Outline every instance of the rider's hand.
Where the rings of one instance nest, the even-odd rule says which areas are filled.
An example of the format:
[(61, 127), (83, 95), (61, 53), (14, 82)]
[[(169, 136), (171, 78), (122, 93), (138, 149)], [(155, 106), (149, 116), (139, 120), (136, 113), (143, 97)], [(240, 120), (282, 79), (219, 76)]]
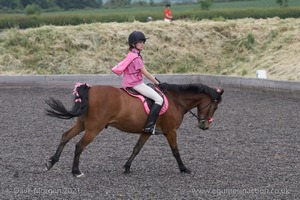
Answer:
[(159, 83), (157, 84), (155, 84), (159, 86), (161, 83), (155, 76), (155, 80)]

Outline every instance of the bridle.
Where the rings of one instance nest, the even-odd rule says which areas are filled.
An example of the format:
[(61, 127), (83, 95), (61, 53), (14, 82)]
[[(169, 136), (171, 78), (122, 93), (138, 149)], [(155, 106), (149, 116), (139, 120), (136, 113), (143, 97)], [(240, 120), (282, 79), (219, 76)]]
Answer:
[[(169, 95), (173, 100), (175, 102), (182, 106), (185, 110), (185, 111), (190, 113), (191, 114), (196, 118), (197, 118), (198, 122), (203, 123), (204, 123), (207, 119), (210, 124), (213, 120), (213, 118), (209, 117), (208, 116), (210, 112), (212, 105), (214, 102), (213, 100), (209, 101), (211, 102), (197, 111), (200, 111), (208, 107), (207, 113), (206, 113), (205, 117), (201, 118), (194, 113), (190, 110), (181, 102), (175, 98), (172, 94), (168, 93)], [(168, 91), (166, 90), (163, 92), (167, 93)]]
[(204, 108), (202, 108), (198, 110), (200, 111), (207, 107), (208, 107), (207, 113), (206, 114), (204, 118), (199, 119), (199, 117), (197, 117), (198, 121), (202, 123), (203, 123), (207, 120), (210, 124), (213, 120), (213, 119), (212, 117), (208, 117), (209, 114), (212, 106), (214, 102), (215, 101), (211, 100), (210, 103), (203, 107)]

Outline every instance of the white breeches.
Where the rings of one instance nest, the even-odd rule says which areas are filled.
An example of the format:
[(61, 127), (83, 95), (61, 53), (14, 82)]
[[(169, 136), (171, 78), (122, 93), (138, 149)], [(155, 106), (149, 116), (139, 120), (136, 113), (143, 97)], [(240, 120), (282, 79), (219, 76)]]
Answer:
[(155, 91), (150, 87), (148, 86), (144, 83), (141, 84), (134, 87), (133, 88), (141, 94), (153, 100), (154, 100), (155, 103), (161, 105), (163, 104), (163, 98)]

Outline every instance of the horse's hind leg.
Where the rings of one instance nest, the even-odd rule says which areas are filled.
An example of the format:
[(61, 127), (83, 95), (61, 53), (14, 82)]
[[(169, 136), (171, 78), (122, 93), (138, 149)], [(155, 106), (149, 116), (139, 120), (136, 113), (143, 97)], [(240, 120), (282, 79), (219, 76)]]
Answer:
[(86, 131), (84, 135), (81, 139), (76, 145), (75, 148), (75, 154), (73, 162), (72, 172), (75, 177), (78, 178), (84, 177), (84, 174), (80, 172), (79, 167), (79, 161), (81, 153), (83, 152), (87, 145), (91, 143), (98, 134), (104, 127), (104, 125), (102, 128), (90, 130), (86, 130)]
[(125, 170), (124, 173), (126, 174), (130, 173), (130, 170), (131, 164), (135, 157), (140, 151), (143, 146), (149, 138), (152, 135), (150, 134), (141, 134), (141, 136), (139, 138), (138, 142), (136, 144), (130, 157), (124, 166)]
[(49, 170), (53, 167), (56, 162), (58, 162), (62, 152), (66, 144), (74, 137), (80, 133), (85, 129), (84, 126), (84, 124), (82, 118), (78, 117), (77, 120), (76, 124), (70, 129), (63, 134), (58, 147), (55, 154), (53, 155), (45, 165), (45, 171)]

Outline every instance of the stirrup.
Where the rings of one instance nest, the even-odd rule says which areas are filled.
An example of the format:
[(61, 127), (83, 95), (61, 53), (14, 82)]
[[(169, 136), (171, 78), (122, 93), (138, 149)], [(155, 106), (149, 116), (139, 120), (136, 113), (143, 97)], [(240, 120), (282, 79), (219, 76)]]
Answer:
[(153, 130), (148, 132), (149, 131), (146, 132), (145, 129), (143, 131), (146, 133), (151, 133), (152, 135), (156, 135), (155, 134), (156, 123), (153, 128)]

